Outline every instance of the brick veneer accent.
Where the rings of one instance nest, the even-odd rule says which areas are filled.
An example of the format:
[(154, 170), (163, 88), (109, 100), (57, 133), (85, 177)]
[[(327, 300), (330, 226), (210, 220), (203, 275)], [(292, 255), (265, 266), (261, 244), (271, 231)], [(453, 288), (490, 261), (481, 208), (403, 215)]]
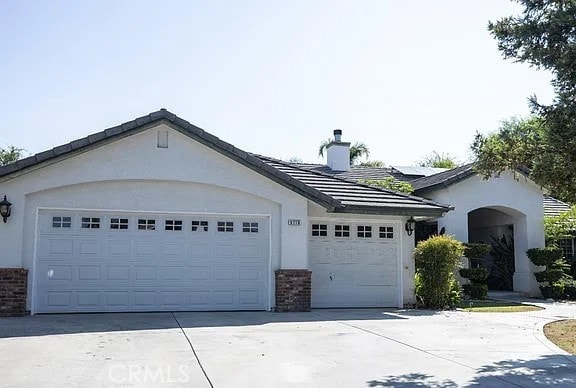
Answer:
[(28, 273), (28, 269), (10, 268), (0, 268), (0, 317), (17, 316), (22, 316), (26, 314), (27, 285)]
[(277, 312), (308, 312), (311, 308), (311, 271), (305, 270), (291, 270), (283, 269), (275, 271), (275, 279), (276, 287), (275, 291), (276, 309)]

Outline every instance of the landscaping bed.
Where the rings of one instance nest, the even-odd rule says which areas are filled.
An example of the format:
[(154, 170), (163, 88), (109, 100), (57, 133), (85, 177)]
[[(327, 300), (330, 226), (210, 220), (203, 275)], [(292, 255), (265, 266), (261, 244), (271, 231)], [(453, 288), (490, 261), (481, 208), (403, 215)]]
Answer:
[(543, 310), (542, 308), (537, 306), (505, 301), (486, 299), (488, 300), (463, 300), (458, 304), (458, 308), (464, 311), (471, 312), (478, 312), (501, 313), (524, 312)]
[(545, 325), (544, 328), (544, 333), (549, 340), (562, 349), (572, 354), (576, 355), (576, 320), (565, 320), (553, 322)]

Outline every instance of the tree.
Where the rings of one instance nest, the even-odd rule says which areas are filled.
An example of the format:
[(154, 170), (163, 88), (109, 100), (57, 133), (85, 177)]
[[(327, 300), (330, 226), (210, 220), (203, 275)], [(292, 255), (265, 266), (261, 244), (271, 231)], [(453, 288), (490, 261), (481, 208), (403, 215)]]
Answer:
[(0, 166), (2, 166), (13, 162), (18, 160), (24, 156), (24, 150), (16, 147), (14, 146), (9, 146), (6, 148), (1, 148), (0, 146)]
[(369, 161), (361, 162), (359, 165), (361, 166), (377, 168), (384, 168), (385, 166), (384, 162), (383, 162), (379, 160), (373, 160)]
[(435, 151), (428, 155), (418, 162), (418, 166), (425, 167), (444, 168), (448, 169), (452, 169), (460, 166), (455, 157), (452, 156), (448, 153), (439, 153)]
[(410, 183), (396, 180), (396, 179), (390, 176), (383, 179), (379, 180), (368, 179), (360, 181), (360, 183), (384, 189), (393, 190), (391, 191), (401, 192), (409, 194), (413, 192), (414, 190), (413, 186)]
[(303, 161), (300, 157), (294, 156), (291, 157), (287, 160), (286, 161), (290, 163), (303, 163)]
[[(350, 164), (352, 165), (357, 164), (360, 158), (364, 156), (364, 157), (368, 157), (370, 153), (368, 146), (365, 144), (360, 142), (356, 142), (351, 145), (350, 150)], [(332, 141), (332, 139), (328, 139), (322, 142), (319, 147), (318, 154), (321, 157), (323, 157), (327, 147)]]
[(522, 15), (507, 17), (493, 23), (489, 23), (488, 29), (498, 42), (498, 47), (504, 58), (531, 65), (537, 69), (550, 71), (553, 77), (552, 85), (556, 94), (554, 101), (549, 105), (541, 105), (535, 96), (530, 97), (530, 103), (535, 119), (505, 122), (496, 134), (487, 136), (477, 135), (472, 146), (477, 164), (476, 169), (484, 178), (508, 169), (517, 170), (530, 167), (530, 177), (535, 181), (566, 201), (576, 202), (576, 65), (576, 1), (572, 0), (515, 0), (524, 7)]
[(475, 169), (487, 178), (493, 173), (498, 174), (505, 170), (522, 170), (528, 168), (534, 169), (537, 164), (539, 155), (546, 151), (542, 147), (541, 140), (544, 135), (544, 124), (542, 119), (537, 117), (527, 118), (528, 119), (517, 118), (513, 118), (503, 121), (498, 132), (486, 136), (481, 134), (477, 133), (473, 142), (471, 148), (476, 157)]

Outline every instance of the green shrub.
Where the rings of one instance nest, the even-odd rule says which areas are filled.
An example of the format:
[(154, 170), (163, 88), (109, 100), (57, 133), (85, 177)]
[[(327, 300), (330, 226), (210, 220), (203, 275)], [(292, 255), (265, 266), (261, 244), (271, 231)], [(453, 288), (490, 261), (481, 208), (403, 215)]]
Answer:
[(552, 283), (556, 283), (565, 278), (566, 276), (562, 268), (552, 268), (554, 269), (549, 269), (542, 271), (534, 273), (536, 279), (539, 283), (546, 282)]
[(462, 277), (470, 280), (470, 284), (464, 285), (463, 286), (464, 293), (474, 299), (486, 299), (488, 290), (487, 282), (488, 274), (487, 270), (484, 268), (473, 268), (469, 269), (460, 269), (460, 274)]
[(544, 298), (560, 299), (564, 297), (564, 283), (568, 277), (565, 272), (569, 266), (564, 261), (562, 251), (556, 247), (548, 247), (546, 248), (532, 248), (527, 251), (527, 255), (534, 264), (540, 266), (546, 266), (545, 270), (533, 273), (536, 279), (539, 283), (548, 283), (545, 285), (541, 285), (540, 288)]
[(452, 281), (449, 298), (448, 303), (451, 306), (455, 306), (459, 304), (462, 298), (461, 291), (462, 293), (461, 287), (457, 279), (453, 278)]
[(564, 292), (567, 299), (572, 300), (576, 300), (576, 281), (574, 280), (570, 280), (565, 283)]
[(482, 300), (487, 298), (488, 287), (487, 284), (469, 283), (471, 284), (466, 284), (462, 286), (465, 294), (469, 295), (471, 299), (477, 299)]
[(561, 250), (557, 248), (553, 247), (548, 247), (546, 248), (532, 248), (526, 251), (529, 258), (535, 265), (542, 266), (549, 266), (559, 260), (562, 260), (563, 254)]
[(464, 243), (464, 256), (470, 259), (475, 258), (482, 258), (487, 255), (490, 251), (491, 247), (489, 244), (477, 243)]
[(414, 251), (414, 255), (416, 263), (416, 293), (419, 300), (425, 307), (437, 309), (451, 305), (453, 297), (453, 291), (455, 288), (454, 282), (457, 282), (454, 276), (454, 272), (460, 262), (460, 258), (463, 254), (463, 247), (461, 243), (450, 236), (443, 235), (441, 236), (433, 236), (426, 240), (419, 242)]
[(464, 278), (469, 279), (471, 282), (484, 284), (486, 281), (488, 277), (488, 273), (486, 269), (484, 268), (463, 268), (459, 270), (460, 275)]
[(541, 291), (544, 298), (547, 299), (562, 299), (564, 295), (564, 285), (562, 284), (553, 284), (555, 285), (541, 286), (540, 287)]

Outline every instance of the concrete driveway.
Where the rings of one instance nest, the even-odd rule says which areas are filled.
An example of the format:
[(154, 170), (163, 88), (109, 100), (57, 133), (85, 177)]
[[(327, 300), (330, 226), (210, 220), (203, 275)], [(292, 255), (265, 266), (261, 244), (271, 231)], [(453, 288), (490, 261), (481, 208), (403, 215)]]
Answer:
[(539, 312), (506, 314), (383, 310), (317, 310), (311, 313), (283, 314), (259, 312), (209, 313), (153, 313), (50, 315), (0, 319), (0, 386), (5, 387), (99, 387), (122, 386), (149, 387), (155, 386), (218, 387), (408, 387), (428, 386), (443, 387), (478, 386), (509, 387), (547, 385), (572, 387), (576, 385), (576, 357), (566, 355), (542, 336), (542, 325), (553, 320), (576, 317), (576, 304), (546, 304), (547, 309)]

